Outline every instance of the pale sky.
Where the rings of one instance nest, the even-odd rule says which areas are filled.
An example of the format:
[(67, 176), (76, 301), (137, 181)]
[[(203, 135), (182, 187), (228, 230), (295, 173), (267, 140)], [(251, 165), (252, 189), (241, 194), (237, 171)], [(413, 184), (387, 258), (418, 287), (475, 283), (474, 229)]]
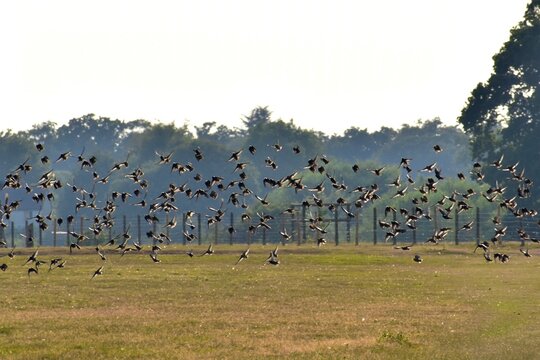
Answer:
[(398, 128), (403, 124), (440, 117), (444, 123), (454, 125), (470, 93), (478, 82), (486, 81), (492, 71), (493, 57), (509, 37), (511, 28), (522, 19), (528, 0), (331, 0), (279, 0), (119, 1), (28, 0), (2, 2), (0, 6), (1, 53), (0, 60), (0, 129), (24, 130), (44, 121), (53, 121), (60, 124), (89, 113), (124, 120), (143, 119), (181, 125), (186, 121), (192, 126), (211, 120), (232, 127), (241, 125), (241, 118), (257, 106), (268, 106), (275, 118), (292, 119), (301, 127), (333, 134), (355, 126), (373, 131), (385, 126)]

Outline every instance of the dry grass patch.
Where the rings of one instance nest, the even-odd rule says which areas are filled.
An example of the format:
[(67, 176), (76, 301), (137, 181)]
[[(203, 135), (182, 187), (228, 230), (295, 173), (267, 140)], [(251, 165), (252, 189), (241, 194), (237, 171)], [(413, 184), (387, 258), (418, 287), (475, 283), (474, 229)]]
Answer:
[[(7, 291), (0, 294), (4, 309), (0, 324), (0, 358), (13, 359), (64, 358), (70, 359), (193, 358), (245, 359), (250, 358), (346, 359), (365, 358), (379, 359), (428, 358), (496, 358), (508, 348), (513, 349), (508, 358), (529, 358), (536, 345), (540, 328), (536, 321), (540, 308), (535, 302), (540, 294), (540, 286), (536, 278), (539, 265), (535, 260), (518, 257), (517, 247), (504, 249), (515, 254), (509, 264), (486, 264), (481, 256), (465, 246), (442, 249), (419, 246), (415, 249), (426, 259), (421, 265), (412, 261), (412, 253), (395, 250), (388, 246), (346, 246), (321, 248), (288, 246), (280, 248), (281, 266), (275, 267), (262, 265), (272, 247), (253, 246), (249, 258), (235, 267), (235, 261), (245, 246), (216, 245), (216, 254), (209, 257), (188, 258), (183, 247), (167, 248), (161, 256), (162, 263), (155, 265), (147, 255), (109, 255), (111, 263), (105, 265), (103, 276), (90, 280), (91, 273), (102, 263), (90, 250), (68, 257), (68, 266), (28, 278), (21, 263), (26, 259), (21, 253), (0, 277)], [(64, 249), (43, 249), (43, 259), (56, 255)], [(202, 246), (193, 250), (201, 252), (206, 248)]]

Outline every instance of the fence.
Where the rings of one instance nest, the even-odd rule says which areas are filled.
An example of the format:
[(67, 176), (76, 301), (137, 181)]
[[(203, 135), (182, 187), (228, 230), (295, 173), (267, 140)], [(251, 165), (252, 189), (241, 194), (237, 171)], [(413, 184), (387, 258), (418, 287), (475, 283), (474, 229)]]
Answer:
[[(132, 239), (142, 245), (155, 243), (161, 239), (168, 238), (173, 244), (247, 244), (256, 243), (265, 244), (272, 243), (315, 244), (319, 241), (338, 245), (342, 243), (391, 243), (395, 245), (409, 243), (424, 243), (437, 231), (446, 228), (450, 230), (444, 241), (458, 244), (462, 242), (479, 242), (493, 238), (496, 226), (492, 222), (493, 215), (480, 212), (478, 208), (474, 210), (461, 213), (456, 210), (444, 220), (434, 209), (431, 213), (431, 220), (419, 219), (414, 229), (406, 227), (402, 215), (394, 213), (384, 213), (384, 209), (374, 207), (363, 209), (348, 205), (334, 205), (334, 212), (330, 211), (327, 206), (321, 207), (311, 207), (295, 204), (292, 212), (279, 214), (267, 220), (250, 219), (234, 213), (222, 217), (221, 221), (212, 222), (197, 213), (188, 219), (185, 214), (177, 213), (176, 216), (181, 219), (175, 227), (164, 226), (171, 221), (169, 213), (161, 222), (146, 221), (141, 215), (131, 217), (123, 216), (112, 227), (106, 228), (98, 235), (91, 230), (92, 221), (83, 217), (74, 218), (72, 222), (60, 225), (52, 218), (51, 225), (46, 231), (39, 228), (33, 219), (28, 219), (24, 228), (17, 229), (11, 221), (0, 234), (7, 246), (29, 247), (34, 246), (64, 246), (77, 241), (82, 246), (103, 244), (125, 233), (129, 233)], [(523, 230), (533, 239), (538, 238), (540, 226), (532, 217), (523, 217), (505, 216), (498, 227), (507, 227), (506, 234), (500, 241), (525, 241), (518, 236), (518, 231)], [(401, 230), (394, 236), (387, 236), (388, 229), (381, 227), (380, 222), (389, 223), (393, 221), (399, 222)], [(473, 223), (469, 230), (459, 230), (465, 223)], [(76, 238), (77, 234), (86, 235), (85, 240), (81, 241)]]

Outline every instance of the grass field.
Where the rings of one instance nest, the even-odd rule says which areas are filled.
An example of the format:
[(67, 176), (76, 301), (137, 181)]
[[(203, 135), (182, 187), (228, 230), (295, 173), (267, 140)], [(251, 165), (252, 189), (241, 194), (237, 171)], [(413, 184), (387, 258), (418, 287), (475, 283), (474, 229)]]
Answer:
[[(512, 255), (508, 263), (486, 263), (480, 251), (473, 255), (474, 245), (446, 246), (418, 246), (410, 251), (395, 250), (390, 246), (338, 246), (317, 247), (288, 245), (279, 248), (280, 266), (262, 265), (272, 247), (252, 246), (249, 258), (233, 266), (245, 246), (218, 245), (214, 255), (190, 258), (184, 254), (186, 247), (169, 247), (160, 255), (161, 263), (153, 263), (148, 254), (110, 255), (101, 275), (91, 280), (92, 273), (103, 263), (91, 248), (70, 256), (66, 249), (41, 248), (39, 258), (47, 261), (58, 255), (67, 260), (66, 267), (48, 272), (48, 265), (42, 266), (38, 275), (27, 276), (27, 266), (22, 266), (31, 251), (21, 249), (14, 259), (0, 258), (10, 268), (0, 273), (2, 312), (0, 319), (0, 359), (174, 359), (179, 358), (240, 359), (285, 358), (310, 359), (537, 359), (540, 340), (540, 249), (531, 248), (532, 258), (526, 258), (512, 244), (498, 250)], [(420, 264), (411, 260), (415, 253), (421, 254), (425, 261)], [(193, 247), (194, 252), (202, 253), (207, 247)]]

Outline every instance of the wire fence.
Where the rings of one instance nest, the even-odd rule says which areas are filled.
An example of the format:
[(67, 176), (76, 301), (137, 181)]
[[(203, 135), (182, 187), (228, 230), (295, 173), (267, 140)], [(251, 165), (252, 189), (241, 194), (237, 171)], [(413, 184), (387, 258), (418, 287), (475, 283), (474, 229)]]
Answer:
[(387, 212), (382, 208), (373, 207), (365, 209), (335, 204), (333, 212), (326, 207), (292, 206), (293, 211), (272, 216), (229, 213), (216, 218), (208, 215), (195, 214), (189, 217), (184, 213), (168, 214), (161, 221), (140, 215), (124, 216), (97, 232), (91, 220), (82, 216), (73, 218), (71, 222), (57, 223), (56, 219), (51, 219), (52, 226), (42, 230), (33, 218), (27, 219), (23, 227), (17, 228), (12, 221), (0, 230), (0, 236), (5, 247), (66, 246), (75, 243), (81, 246), (94, 246), (107, 243), (127, 233), (131, 241), (144, 245), (160, 243), (189, 245), (214, 244), (275, 244), (279, 243), (306, 244), (373, 244), (390, 243), (395, 245), (433, 242), (437, 234), (445, 233), (439, 240), (456, 244), (476, 242), (493, 239), (500, 241), (518, 241), (524, 244), (526, 240), (538, 241), (540, 225), (532, 216), (503, 216), (500, 224), (494, 224), (493, 213), (481, 213), (478, 208), (464, 212), (455, 211), (444, 218), (434, 209), (431, 216), (419, 216), (413, 221), (404, 221), (412, 213)]

